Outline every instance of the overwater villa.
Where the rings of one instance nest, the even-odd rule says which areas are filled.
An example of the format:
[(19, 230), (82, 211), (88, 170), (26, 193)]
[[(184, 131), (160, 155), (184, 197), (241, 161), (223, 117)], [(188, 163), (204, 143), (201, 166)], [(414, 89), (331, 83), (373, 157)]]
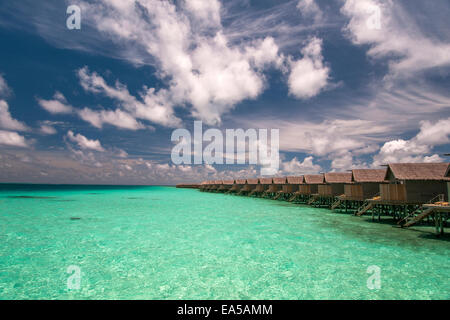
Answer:
[(365, 206), (358, 211), (357, 215), (361, 215), (367, 212), (371, 212), (373, 219), (376, 214), (379, 220), (382, 215), (391, 216), (402, 224), (407, 224), (410, 219), (421, 213), (423, 205), (448, 201), (448, 196), (447, 183), (449, 179), (446, 175), (449, 163), (402, 163), (400, 164), (389, 164), (386, 172), (385, 179), (388, 183), (379, 185), (380, 191), (380, 196), (374, 199), (367, 200)]
[(221, 180), (215, 180), (213, 183), (212, 188), (209, 190), (212, 192), (218, 192), (222, 186), (223, 185), (223, 181)]
[(206, 188), (208, 184), (207, 185), (207, 181), (205, 181), (201, 182), (198, 186), (198, 189), (201, 191), (205, 191), (205, 187)]
[(309, 174), (303, 176), (303, 183), (299, 184), (299, 191), (295, 192), (293, 196), (289, 200), (290, 202), (303, 203), (307, 203), (311, 199), (313, 195), (318, 193), (318, 186), (324, 183), (324, 174), (317, 174), (313, 175)]
[(236, 194), (240, 193), (240, 192), (245, 185), (246, 181), (245, 179), (236, 179), (231, 187), (226, 193), (229, 194)]
[(345, 210), (345, 212), (349, 211), (353, 212), (359, 209), (366, 199), (372, 199), (379, 195), (380, 189), (379, 185), (388, 182), (385, 180), (387, 169), (353, 169), (351, 172), (351, 183), (344, 184), (344, 195), (338, 196), (338, 200), (331, 207), (332, 210)]
[(200, 184), (201, 185), (197, 184), (178, 184), (177, 183), (176, 188), (195, 189), (199, 189), (203, 186)]
[(249, 195), (252, 191), (256, 189), (256, 188), (259, 183), (259, 179), (255, 178), (251, 179), (244, 180), (245, 182), (245, 183), (243, 187), (239, 193), (239, 195)]
[(299, 191), (299, 187), (303, 182), (303, 176), (297, 177), (291, 176), (286, 177), (285, 183), (282, 186), (282, 190), (278, 192), (274, 199), (277, 200), (289, 200), (294, 194), (294, 193)]
[(324, 184), (318, 185), (318, 189), (317, 194), (312, 195), (311, 199), (307, 203), (316, 207), (325, 207), (330, 208), (337, 199), (337, 197), (344, 194), (344, 188), (345, 184), (350, 184), (352, 181), (352, 173), (324, 173)]
[(450, 193), (450, 163), (402, 163), (400, 164), (390, 164), (384, 169), (354, 169), (347, 173), (331, 173), (284, 177), (205, 181), (198, 185), (192, 184), (180, 185), (176, 187), (196, 188), (205, 191), (261, 197), (284, 200), (297, 203), (305, 203), (318, 207), (326, 207), (335, 210), (343, 210), (353, 212), (358, 216), (368, 213), (372, 213), (372, 220), (377, 216), (379, 220), (382, 215), (393, 217), (401, 227), (408, 227), (425, 220), (436, 224), (436, 233), (443, 233), (444, 226), (449, 217), (450, 207), (448, 202)]
[(446, 172), (446, 175), (445, 175), (448, 180), (447, 183), (447, 197), (449, 198), (447, 198), (450, 202), (450, 163)]
[(259, 184), (255, 186), (257, 187), (249, 193), (249, 197), (250, 196), (262, 197), (269, 188), (269, 186), (273, 184), (273, 178), (259, 178)]
[(209, 191), (209, 188), (211, 188), (211, 181), (203, 181), (200, 185), (200, 190), (206, 192), (204, 191)]
[(213, 180), (211, 181), (206, 181), (205, 186), (202, 191), (215, 192), (219, 189), (222, 184), (222, 181), (220, 180)]
[(282, 187), (287, 183), (287, 178), (285, 177), (275, 177), (277, 178), (273, 178), (273, 183), (269, 185), (269, 187), (266, 192), (265, 191), (264, 197), (274, 199), (277, 197), (279, 192), (282, 191)]
[(217, 191), (220, 192), (225, 193), (229, 191), (235, 183), (235, 180), (223, 180), (221, 185), (220, 186)]

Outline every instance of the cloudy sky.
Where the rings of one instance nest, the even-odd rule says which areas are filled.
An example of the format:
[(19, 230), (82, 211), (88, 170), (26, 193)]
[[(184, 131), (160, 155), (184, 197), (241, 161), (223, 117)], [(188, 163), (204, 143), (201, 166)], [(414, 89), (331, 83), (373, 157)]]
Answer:
[[(378, 167), (388, 162), (430, 162), (449, 161), (442, 155), (450, 151), (450, 3), (446, 0), (421, 1), (417, 0), (297, 0), (293, 1), (257, 0), (190, 0), (168, 1), (145, 0), (0, 1), (0, 182), (131, 184), (169, 184), (229, 177), (247, 177), (259, 175), (258, 167), (246, 165), (176, 165), (171, 162), (171, 133), (177, 128), (192, 129), (194, 120), (202, 120), (205, 128), (280, 129), (281, 175), (345, 170), (357, 167)], [(81, 30), (69, 30), (66, 25), (68, 5), (78, 5), (81, 9)]]

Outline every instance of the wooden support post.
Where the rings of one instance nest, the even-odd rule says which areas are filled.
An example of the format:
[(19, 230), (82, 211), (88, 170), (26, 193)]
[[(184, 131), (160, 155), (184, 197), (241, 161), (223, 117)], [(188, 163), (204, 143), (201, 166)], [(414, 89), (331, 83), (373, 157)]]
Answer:
[(435, 222), (436, 235), (439, 235), (439, 229), (440, 225), (439, 224), (439, 220), (438, 213), (436, 212), (433, 214)]

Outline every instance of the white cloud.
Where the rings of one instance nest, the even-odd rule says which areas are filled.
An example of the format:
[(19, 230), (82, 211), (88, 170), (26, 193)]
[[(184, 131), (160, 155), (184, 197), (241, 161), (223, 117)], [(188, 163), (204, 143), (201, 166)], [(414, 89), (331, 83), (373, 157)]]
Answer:
[(71, 141), (77, 144), (81, 149), (86, 150), (92, 150), (102, 152), (106, 151), (105, 150), (101, 145), (100, 141), (98, 140), (91, 140), (80, 134), (74, 134), (70, 129), (67, 133), (67, 138)]
[(8, 96), (9, 95), (11, 91), (6, 81), (0, 73), (0, 97)]
[(95, 126), (101, 127), (103, 123), (108, 123), (122, 128), (133, 129), (137, 129), (144, 128), (133, 117), (150, 121), (157, 124), (170, 127), (178, 126), (181, 122), (174, 114), (165, 90), (160, 90), (156, 95), (154, 89), (149, 89), (144, 87), (141, 96), (142, 102), (130, 94), (126, 86), (117, 81), (114, 87), (108, 85), (103, 77), (94, 72), (91, 73), (87, 67), (82, 67), (78, 72), (81, 86), (88, 92), (99, 93), (117, 101), (127, 112), (119, 110), (95, 112), (85, 108), (80, 114), (84, 120), (88, 121)]
[(140, 123), (133, 117), (130, 114), (118, 109), (114, 110), (116, 111), (108, 110), (95, 111), (88, 108), (83, 109), (78, 111), (80, 118), (98, 128), (102, 128), (105, 123), (113, 125), (119, 128), (125, 129), (136, 130), (145, 128), (145, 126)]
[(369, 45), (368, 55), (374, 58), (390, 58), (391, 76), (408, 75), (414, 72), (450, 64), (450, 44), (444, 41), (446, 35), (430, 38), (417, 21), (407, 13), (408, 11), (402, 5), (400, 1), (358, 0), (346, 0), (341, 12), (350, 19), (345, 29), (352, 42), (357, 45)]
[(189, 13), (193, 15), (194, 19), (198, 21), (200, 24), (209, 26), (214, 27), (220, 27), (221, 22), (221, 18), (220, 14), (221, 6), (220, 2), (217, 0), (211, 0), (207, 1), (201, 0), (185, 0), (184, 5), (186, 9)]
[(321, 171), (321, 166), (313, 163), (314, 158), (312, 156), (308, 156), (310, 157), (307, 157), (301, 162), (295, 157), (290, 161), (282, 163), (282, 169), (283, 173), (290, 174), (294, 174), (298, 175), (305, 174), (317, 173)]
[(420, 131), (416, 136), (409, 140), (399, 139), (386, 142), (381, 148), (378, 154), (375, 155), (373, 165), (376, 166), (382, 165), (388, 163), (411, 162), (440, 162), (444, 160), (437, 154), (429, 155), (435, 146), (448, 144), (450, 141), (450, 118), (446, 118), (433, 123), (429, 121), (422, 121)]
[[(370, 165), (355, 158), (354, 156), (358, 154), (357, 151), (342, 151), (331, 155), (330, 156), (332, 160), (331, 164), (331, 168), (335, 171), (339, 171), (343, 172), (347, 170), (355, 169), (368, 168), (370, 167)], [(377, 149), (378, 151), (378, 146)]]
[(327, 85), (329, 78), (330, 69), (323, 64), (322, 47), (322, 40), (317, 38), (312, 38), (306, 46), (302, 50), (303, 58), (296, 61), (290, 61), (291, 72), (288, 79), (289, 93), (297, 98), (304, 99), (309, 99), (319, 94)]
[(119, 148), (114, 148), (113, 151), (115, 155), (119, 158), (126, 158), (128, 157), (128, 153), (124, 150)]
[(28, 144), (24, 137), (15, 132), (0, 130), (0, 144), (4, 145), (20, 147), (28, 147)]
[(417, 141), (421, 144), (430, 145), (442, 145), (450, 143), (449, 134), (450, 136), (450, 118), (442, 119), (434, 123), (430, 121), (422, 121), (420, 131), (416, 137)]
[(430, 146), (418, 144), (416, 140), (407, 140), (399, 139), (387, 142), (383, 145), (378, 154), (374, 156), (373, 166), (377, 166), (384, 165), (388, 163), (408, 163), (423, 162), (427, 159), (430, 161), (443, 161), (438, 155), (434, 155), (430, 157), (426, 155), (430, 152)]
[[(279, 63), (278, 48), (271, 37), (248, 45), (230, 43), (220, 22), (220, 4), (216, 1), (188, 1), (180, 8), (169, 2), (161, 1), (142, 1), (137, 4), (134, 0), (109, 2), (103, 1), (92, 4), (85, 2), (81, 3), (89, 21), (95, 25), (100, 32), (107, 35), (118, 44), (138, 50), (145, 51), (148, 56), (154, 59), (160, 78), (167, 82), (167, 89), (156, 90), (152, 88), (144, 93), (145, 108), (140, 108), (141, 117), (153, 118), (158, 123), (173, 125), (173, 121), (167, 121), (174, 106), (183, 106), (191, 109), (193, 115), (210, 124), (221, 122), (221, 115), (233, 109), (236, 104), (246, 99), (255, 99), (265, 89), (265, 79), (260, 69)], [(115, 95), (118, 89), (112, 91), (101, 89)], [(215, 28), (207, 28), (211, 23), (215, 24)], [(159, 112), (152, 112), (157, 107)]]
[(68, 104), (66, 99), (63, 94), (59, 92), (55, 92), (55, 93), (52, 100), (50, 100), (38, 99), (38, 102), (41, 107), (47, 111), (52, 114), (68, 114), (72, 113), (73, 109), (73, 107)]
[(47, 135), (52, 135), (57, 133), (57, 131), (54, 127), (49, 125), (44, 124), (42, 125), (41, 125), (39, 130), (42, 134)]
[(27, 131), (28, 127), (23, 123), (13, 118), (12, 117), (9, 111), (9, 107), (7, 102), (3, 100), (0, 100), (0, 128), (6, 129), (8, 130), (23, 131)]
[(347, 170), (351, 169), (353, 166), (353, 157), (351, 153), (350, 152), (346, 152), (342, 155), (338, 156), (334, 156), (331, 165), (331, 169)]
[[(13, 118), (10, 112), (8, 103), (4, 100), (0, 98), (0, 128), (3, 129), (15, 131), (28, 131), (29, 129), (25, 124)], [(0, 97), (8, 96), (12, 92), (2, 75), (0, 73)], [(21, 136), (16, 133), (7, 134), (3, 130), (4, 141), (17, 141), (21, 140), (16, 138)], [(9, 137), (8, 139), (5, 137)]]
[(319, 22), (323, 20), (323, 14), (321, 10), (315, 1), (316, 0), (299, 0), (297, 7), (301, 12), (303, 16), (307, 17), (311, 17), (313, 18), (315, 22)]
[(382, 124), (365, 120), (327, 120), (320, 122), (305, 121), (300, 119), (291, 121), (272, 121), (252, 119), (240, 126), (246, 127), (251, 125), (260, 128), (280, 128), (280, 151), (291, 152), (302, 152), (311, 154), (317, 156), (326, 156), (332, 153), (344, 151), (355, 151), (361, 154), (369, 150), (376, 151), (376, 143), (386, 140), (378, 135), (389, 132), (390, 128)]

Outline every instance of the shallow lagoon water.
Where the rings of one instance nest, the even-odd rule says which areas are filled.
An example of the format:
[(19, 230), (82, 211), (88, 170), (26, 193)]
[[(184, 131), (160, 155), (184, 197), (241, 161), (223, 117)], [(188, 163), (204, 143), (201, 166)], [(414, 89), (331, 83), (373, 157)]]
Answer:
[[(168, 187), (136, 187), (0, 185), (0, 299), (450, 299), (449, 265), (450, 259), (448, 238), (438, 239), (426, 231), (402, 230), (385, 223), (372, 223), (368, 217), (361, 218), (277, 201), (208, 193)], [(367, 268), (374, 265), (381, 269), (381, 290), (370, 290), (367, 286)], [(78, 266), (81, 271), (80, 290), (67, 289), (68, 266)]]

